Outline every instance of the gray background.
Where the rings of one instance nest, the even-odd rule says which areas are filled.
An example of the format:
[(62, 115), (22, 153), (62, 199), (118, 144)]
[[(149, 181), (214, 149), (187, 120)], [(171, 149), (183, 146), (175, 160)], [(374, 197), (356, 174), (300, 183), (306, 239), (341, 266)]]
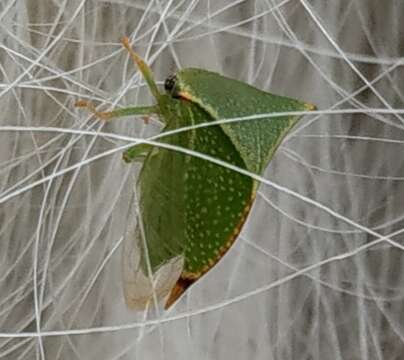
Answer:
[[(402, 2), (390, 0), (306, 0), (152, 1), (2, 0), (0, 8), (0, 359), (308, 359), (401, 359), (404, 353), (402, 256), (403, 192), (403, 113), (399, 111), (403, 104), (402, 42)], [(256, 204), (238, 241), (225, 258), (169, 312), (134, 313), (125, 308), (121, 287), (120, 249), (138, 166), (124, 165), (118, 147), (128, 142), (101, 135), (84, 135), (83, 131), (99, 131), (141, 138), (159, 132), (156, 121), (145, 127), (141, 120), (131, 118), (104, 125), (72, 105), (78, 99), (88, 98), (105, 109), (115, 105), (146, 104), (153, 100), (118, 41), (123, 34), (132, 37), (136, 51), (147, 59), (160, 83), (177, 68), (191, 66), (214, 70), (272, 92), (316, 103), (321, 110), (343, 110), (304, 118), (284, 142), (264, 177), (296, 193), (262, 184)]]

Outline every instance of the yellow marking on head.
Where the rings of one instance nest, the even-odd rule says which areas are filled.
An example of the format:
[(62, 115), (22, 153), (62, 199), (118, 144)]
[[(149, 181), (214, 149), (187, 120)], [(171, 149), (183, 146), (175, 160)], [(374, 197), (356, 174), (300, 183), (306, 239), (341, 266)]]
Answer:
[(179, 97), (187, 100), (192, 101), (194, 100), (194, 97), (189, 93), (185, 91), (179, 91), (178, 94)]

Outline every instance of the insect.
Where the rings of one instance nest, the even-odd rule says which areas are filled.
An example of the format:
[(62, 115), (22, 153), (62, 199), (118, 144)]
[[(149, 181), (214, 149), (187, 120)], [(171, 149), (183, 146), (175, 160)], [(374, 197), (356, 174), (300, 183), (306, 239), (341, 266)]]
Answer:
[[(122, 155), (126, 162), (143, 161), (137, 184), (140, 217), (134, 208), (131, 214), (123, 252), (123, 278), (126, 303), (130, 308), (143, 309), (155, 300), (165, 300), (165, 308), (169, 307), (196, 281), (217, 264), (233, 244), (241, 230), (255, 199), (258, 183), (250, 177), (204, 159), (168, 149), (142, 143), (129, 149)], [(88, 108), (102, 119), (131, 115), (158, 115), (164, 125), (163, 132), (222, 119), (234, 118), (271, 113), (315, 110), (314, 105), (265, 92), (239, 81), (206, 70), (191, 68), (182, 69), (165, 81), (165, 93), (161, 93), (155, 82), (150, 67), (131, 49), (128, 38), (123, 38), (122, 42), (145, 79), (157, 103), (152, 106), (125, 108), (107, 112), (97, 112), (92, 104), (81, 100), (75, 105)], [(162, 142), (193, 150), (257, 174), (262, 174), (285, 135), (298, 121), (299, 117), (285, 115), (200, 127), (163, 137)]]

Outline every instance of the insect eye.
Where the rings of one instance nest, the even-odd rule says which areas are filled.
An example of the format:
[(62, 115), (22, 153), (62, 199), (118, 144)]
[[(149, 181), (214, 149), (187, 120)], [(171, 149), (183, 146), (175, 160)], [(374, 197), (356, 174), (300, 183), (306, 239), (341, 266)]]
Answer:
[(175, 88), (176, 83), (177, 79), (175, 75), (173, 75), (169, 77), (165, 80), (164, 86), (165, 90), (169, 93), (172, 93), (174, 88)]

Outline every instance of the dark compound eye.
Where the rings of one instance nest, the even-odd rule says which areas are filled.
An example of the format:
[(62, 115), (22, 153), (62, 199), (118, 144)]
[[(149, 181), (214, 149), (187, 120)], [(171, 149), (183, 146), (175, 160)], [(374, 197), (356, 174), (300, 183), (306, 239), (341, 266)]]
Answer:
[(175, 87), (177, 79), (175, 75), (173, 75), (169, 77), (165, 80), (164, 86), (165, 90), (169, 93), (173, 93), (172, 92)]

